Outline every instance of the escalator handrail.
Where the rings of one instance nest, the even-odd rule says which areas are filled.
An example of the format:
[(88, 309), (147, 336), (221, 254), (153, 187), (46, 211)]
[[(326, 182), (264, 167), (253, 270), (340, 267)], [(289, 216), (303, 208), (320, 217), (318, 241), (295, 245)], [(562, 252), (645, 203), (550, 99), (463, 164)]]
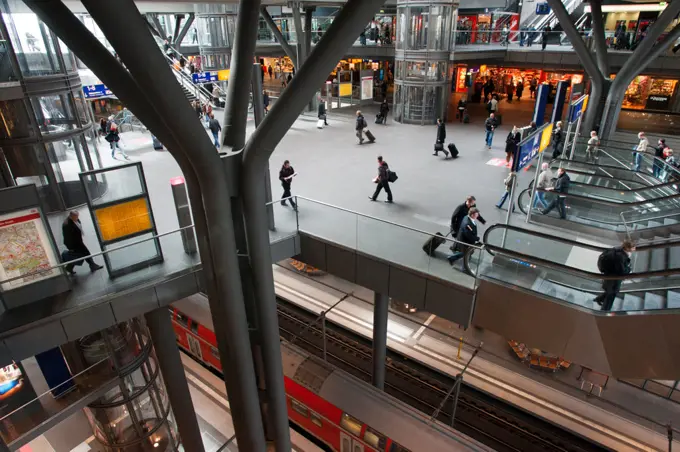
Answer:
[(213, 97), (211, 93), (200, 84), (195, 84), (192, 78), (181, 69), (174, 68), (174, 61), (169, 56), (164, 54), (165, 57), (173, 72), (180, 75), (184, 81), (191, 84), (192, 88), (196, 90), (209, 100)]
[[(559, 163), (563, 162), (568, 163), (575, 163), (579, 165), (585, 165), (590, 166), (604, 170), (609, 169), (625, 172), (635, 176), (639, 176), (641, 172), (634, 171), (627, 167), (614, 165), (602, 164), (599, 163), (595, 164), (588, 162), (576, 159), (557, 158), (550, 161), (552, 165), (555, 162)], [(605, 153), (608, 152), (604, 149), (600, 150)]]
[[(490, 248), (493, 250), (500, 250), (502, 254), (506, 249), (488, 243), (488, 237), (491, 231), (498, 229), (505, 229), (523, 233), (545, 239), (560, 242), (565, 244), (582, 248), (586, 248), (595, 251), (602, 252), (612, 247), (594, 245), (542, 232), (531, 230), (516, 226), (497, 223), (487, 228), (482, 238), (482, 242), (485, 248)], [(680, 246), (680, 240), (654, 244), (647, 244), (636, 247), (636, 251), (644, 251), (663, 248), (667, 248), (675, 246)], [(573, 267), (564, 266), (568, 269)], [(677, 269), (679, 273), (680, 275), (680, 269)]]
[(624, 223), (635, 223), (643, 221), (650, 221), (661, 220), (672, 217), (679, 216), (680, 212), (674, 212), (663, 215), (653, 217), (649, 218), (645, 218), (626, 220), (624, 217), (625, 214), (632, 212), (638, 212), (634, 210), (629, 211), (625, 211), (620, 214)]
[(634, 206), (647, 204), (662, 201), (666, 201), (674, 199), (680, 199), (680, 193), (672, 195), (664, 196), (650, 200), (646, 200), (625, 202), (614, 202), (593, 198), (586, 196), (567, 193), (561, 193), (537, 188), (536, 191), (547, 193), (551, 193), (557, 196), (571, 198), (587, 200), (599, 204), (607, 205), (611, 207), (616, 206)]
[[(680, 289), (680, 285), (673, 285), (668, 287), (658, 287), (634, 289), (622, 289), (618, 291), (618, 294), (628, 294), (644, 292), (656, 292), (672, 290), (676, 290)], [(592, 294), (600, 294), (604, 292), (601, 290), (594, 290), (572, 285), (564, 282), (550, 279), (547, 279), (548, 282), (565, 287), (583, 292), (586, 292)]]
[[(564, 169), (570, 173), (573, 173), (585, 176), (596, 177), (613, 180), (622, 184), (631, 183), (642, 185), (641, 189), (655, 188), (655, 185), (644, 185), (643, 183), (633, 179), (624, 179), (615, 177), (611, 175), (605, 174), (600, 174), (589, 172), (588, 168), (579, 169), (569, 168)], [(636, 189), (626, 188), (625, 190), (638, 190)], [(551, 164), (551, 169), (557, 169), (560, 167), (553, 168)], [(585, 162), (575, 161), (580, 164)], [(625, 168), (621, 170), (626, 171)], [(595, 185), (594, 183), (589, 185)]]
[[(652, 190), (667, 187), (667, 186), (680, 185), (680, 181), (672, 181), (666, 182), (659, 184), (646, 186), (638, 188), (624, 188), (618, 189), (610, 187), (607, 187), (595, 184), (591, 184), (583, 182), (578, 182), (572, 181), (572, 184), (591, 186), (614, 191), (639, 192), (646, 190)], [(566, 171), (586, 176), (599, 177), (621, 182), (638, 182), (631, 180), (621, 181), (617, 178), (604, 175), (600, 175), (581, 171), (573, 169), (567, 169)]]

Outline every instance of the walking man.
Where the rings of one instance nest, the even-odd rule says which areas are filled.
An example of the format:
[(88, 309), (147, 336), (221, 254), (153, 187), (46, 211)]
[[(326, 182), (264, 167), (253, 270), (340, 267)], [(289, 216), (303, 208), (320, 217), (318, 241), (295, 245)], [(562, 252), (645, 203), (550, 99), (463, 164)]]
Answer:
[[(636, 249), (634, 243), (628, 240), (624, 240), (621, 246), (611, 248), (603, 252), (598, 259), (598, 269), (602, 272), (604, 276), (622, 276), (631, 273), (631, 254)], [(602, 306), (602, 311), (610, 311), (614, 301), (621, 287), (622, 279), (604, 279), (602, 285), (604, 293), (599, 295), (595, 298), (595, 302)]]
[(209, 128), (212, 134), (214, 140), (214, 144), (217, 149), (219, 149), (220, 145), (218, 137), (221, 130), (221, 126), (218, 120), (215, 119), (213, 113), (209, 113)]
[(291, 190), (291, 186), (292, 180), (297, 174), (294, 169), (290, 164), (289, 160), (285, 160), (280, 170), (279, 176), (279, 180), (281, 181), (283, 189), (284, 190), (282, 196), (281, 205), (287, 206), (286, 200), (288, 200), (293, 208), (293, 209), (297, 211), (297, 206), (295, 202), (292, 197)]
[(444, 149), (444, 145), (446, 137), (446, 132), (445, 125), (441, 119), (442, 118), (437, 118), (437, 133), (435, 145), (434, 150), (434, 156), (438, 156), (438, 152), (442, 151), (446, 154), (448, 153)]
[[(450, 227), (452, 236), (456, 236), (458, 234), (462, 221), (468, 213), (471, 208), (476, 207), (476, 198), (471, 195), (466, 198), (465, 202), (457, 206), (452, 215)], [(481, 223), (485, 224), (486, 222), (480, 214), (478, 218)]]
[(386, 203), (393, 203), (393, 198), (391, 190), (389, 184), (389, 172), (390, 172), (388, 164), (384, 161), (382, 156), (377, 156), (378, 168), (378, 174), (373, 180), (377, 185), (375, 191), (373, 195), (368, 197), (372, 201), (376, 201), (380, 191), (384, 188), (387, 195)]
[(479, 211), (474, 207), (472, 207), (462, 221), (456, 239), (459, 241), (456, 244), (456, 251), (451, 255), (446, 258), (452, 266), (458, 259), (463, 258), (469, 247), (466, 245), (473, 245), (479, 241), (479, 238), (477, 234), (477, 225), (476, 221), (479, 217)]
[[(365, 119), (360, 110), (356, 111), (356, 123), (355, 125), (356, 135), (359, 140), (359, 144), (363, 144), (364, 141), (363, 134), (364, 129), (368, 127), (367, 123)], [(368, 139), (371, 143), (375, 141), (372, 137), (367, 134)]]
[(559, 195), (552, 201), (542, 213), (545, 215), (549, 213), (553, 208), (557, 207), (561, 219), (566, 219), (566, 207), (565, 205), (566, 195), (569, 189), (570, 179), (564, 168), (559, 168), (555, 186), (546, 188), (547, 191), (554, 191)]
[(486, 132), (485, 139), (485, 143), (489, 150), (491, 149), (494, 133), (497, 123), (495, 119), (495, 114), (491, 113), (485, 122), (485, 128)]
[[(84, 243), (82, 225), (79, 219), (79, 212), (75, 211), (71, 211), (63, 223), (62, 230), (64, 244), (69, 251), (61, 254), (65, 261), (77, 259), (92, 255)], [(95, 263), (93, 259), (90, 257), (85, 260), (88, 264), (92, 272), (102, 269), (103, 267)], [(66, 270), (69, 275), (75, 275), (74, 265), (82, 265), (82, 260), (81, 262), (66, 265)]]
[(587, 143), (586, 154), (586, 162), (596, 164), (598, 160), (598, 146), (600, 145), (600, 141), (596, 131), (592, 130), (590, 134), (590, 137)]

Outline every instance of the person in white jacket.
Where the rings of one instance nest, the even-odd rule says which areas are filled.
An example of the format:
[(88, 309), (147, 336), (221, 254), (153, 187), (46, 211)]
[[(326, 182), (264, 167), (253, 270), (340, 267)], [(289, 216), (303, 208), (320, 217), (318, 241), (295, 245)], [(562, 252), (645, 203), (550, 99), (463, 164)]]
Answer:
[(633, 154), (634, 159), (633, 166), (633, 170), (637, 172), (640, 170), (640, 166), (642, 161), (642, 156), (647, 150), (648, 145), (649, 147), (649, 142), (644, 132), (639, 132), (638, 135), (639, 143), (635, 149), (635, 151)]
[[(543, 163), (541, 167), (541, 172), (538, 177), (536, 188), (538, 189), (545, 190), (552, 186), (552, 180), (554, 179), (554, 175), (550, 168), (549, 163)], [(539, 203), (543, 211), (547, 208), (547, 203), (545, 199), (545, 192), (541, 191), (536, 191), (534, 203), (534, 209)]]

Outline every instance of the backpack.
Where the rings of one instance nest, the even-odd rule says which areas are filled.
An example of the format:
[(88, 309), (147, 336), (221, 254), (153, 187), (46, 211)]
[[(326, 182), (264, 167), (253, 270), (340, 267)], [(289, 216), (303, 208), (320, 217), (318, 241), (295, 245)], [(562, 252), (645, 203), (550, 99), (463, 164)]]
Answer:
[(613, 274), (616, 270), (616, 248), (610, 248), (601, 253), (599, 257), (598, 256), (597, 266), (600, 272), (604, 274)]

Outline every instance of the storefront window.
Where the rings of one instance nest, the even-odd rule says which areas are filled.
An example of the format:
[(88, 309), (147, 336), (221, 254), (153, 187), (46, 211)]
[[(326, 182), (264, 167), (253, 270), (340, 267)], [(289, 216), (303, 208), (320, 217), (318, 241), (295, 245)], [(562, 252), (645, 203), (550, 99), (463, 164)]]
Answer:
[(658, 79), (647, 76), (637, 76), (628, 87), (625, 94), (623, 104), (623, 108), (633, 109), (662, 110), (669, 110), (671, 106), (673, 97), (676, 93), (678, 80), (669, 79)]

